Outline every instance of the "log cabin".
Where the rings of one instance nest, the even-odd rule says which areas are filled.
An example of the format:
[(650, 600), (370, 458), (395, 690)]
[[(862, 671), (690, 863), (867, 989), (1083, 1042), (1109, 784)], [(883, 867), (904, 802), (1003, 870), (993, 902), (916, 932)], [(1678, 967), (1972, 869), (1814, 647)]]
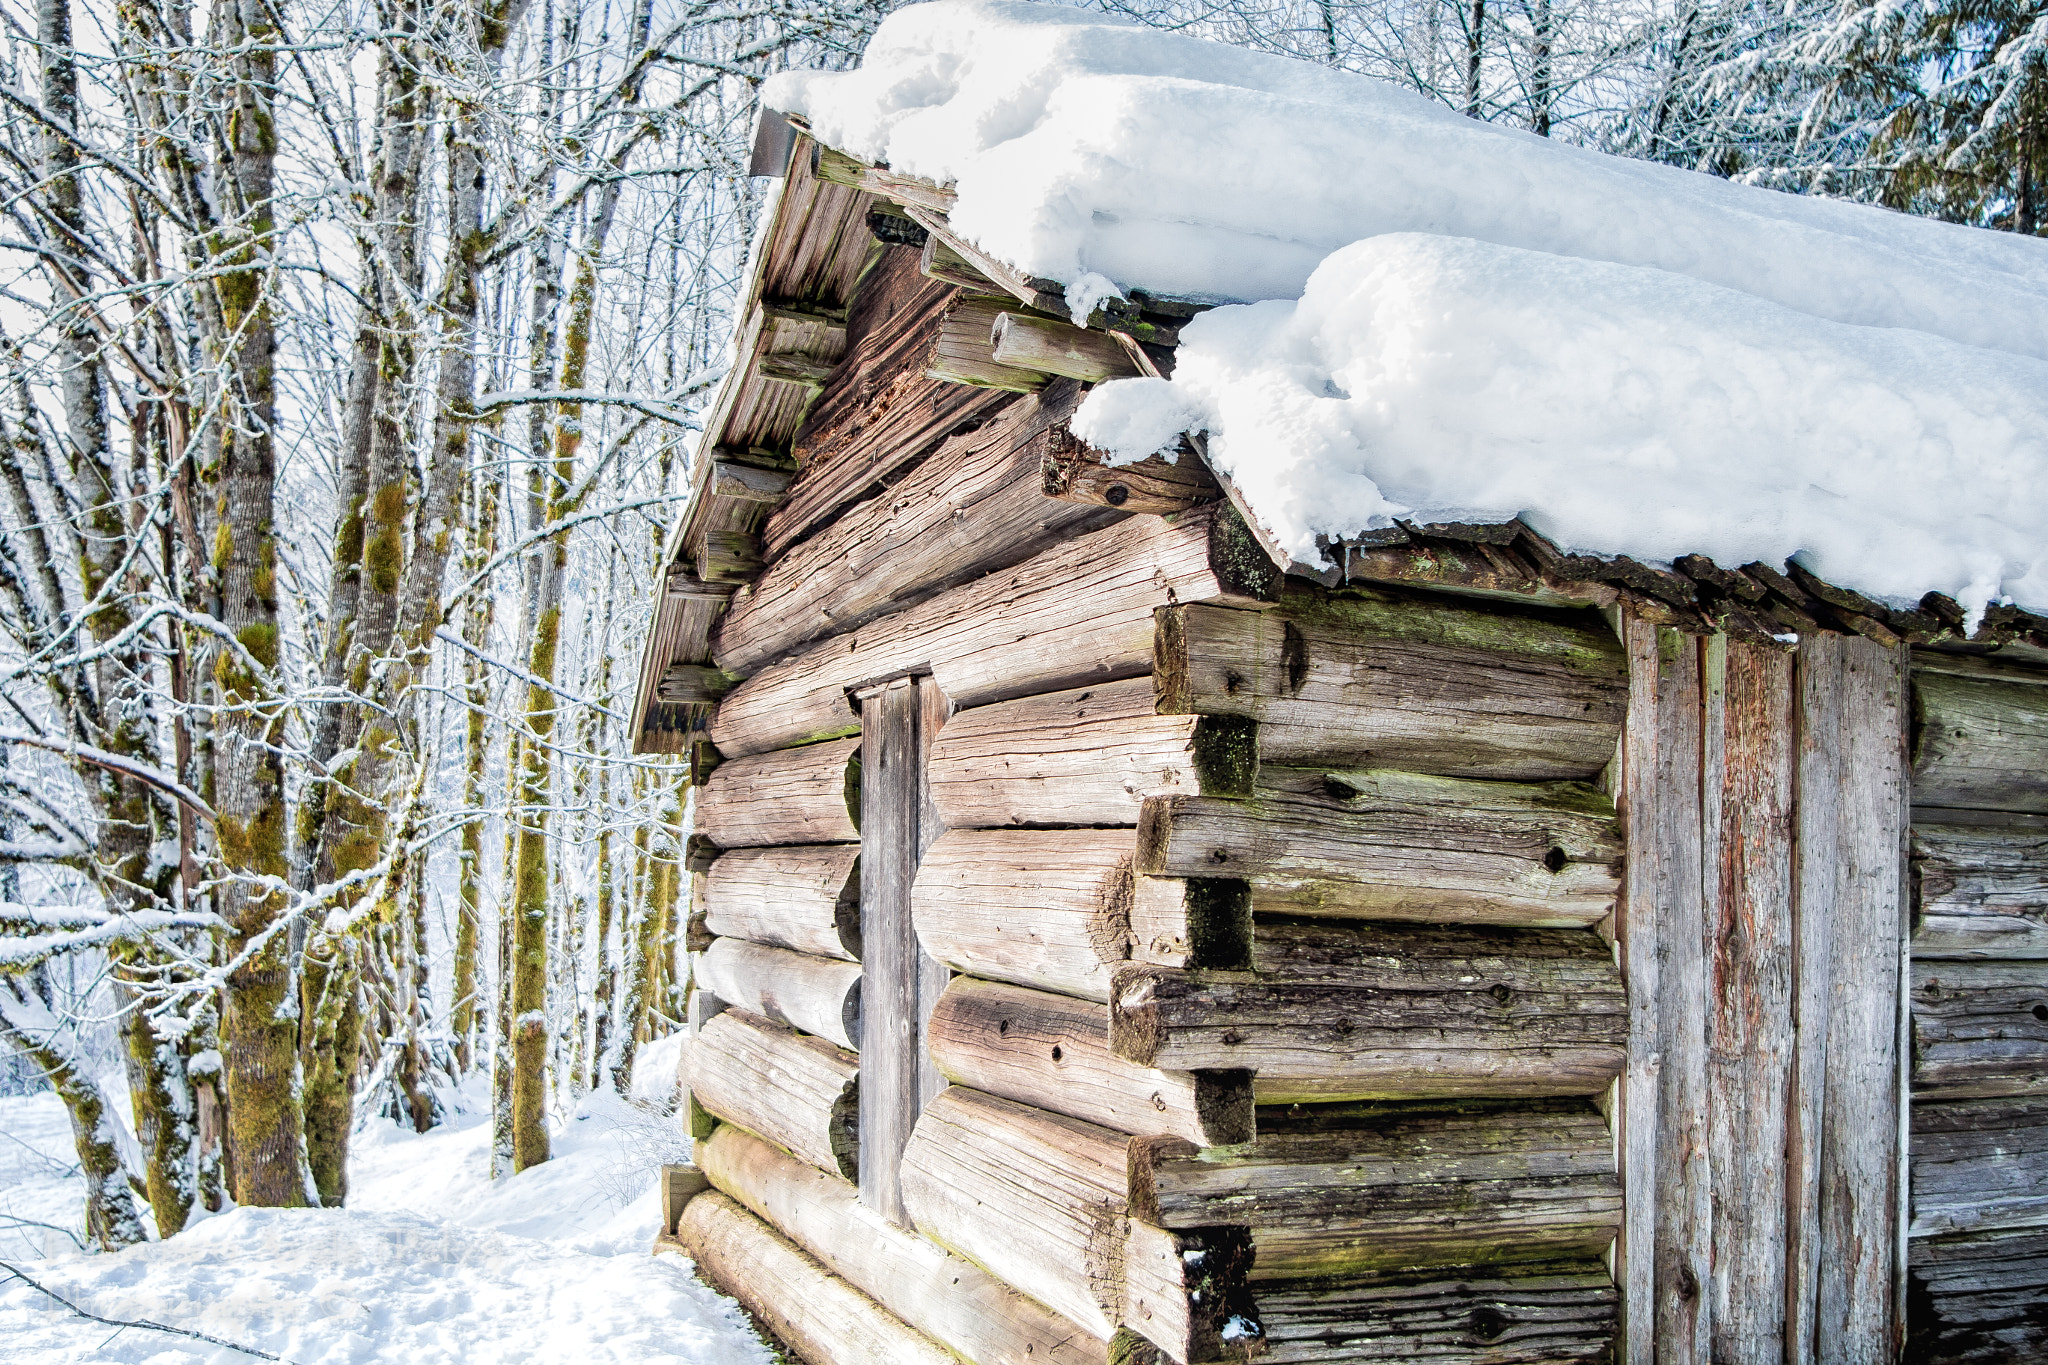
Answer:
[(676, 1173), (661, 1238), (813, 1365), (1135, 1365), (1139, 1362), (2015, 1361), (2048, 1359), (2048, 619), (2010, 603), (1975, 612), (1936, 592), (1909, 606), (1831, 584), (1800, 564), (1567, 553), (1523, 520), (1407, 523), (1325, 543), (1319, 565), (1280, 551), (1195, 435), (1172, 453), (1115, 464), (1068, 427), (1092, 385), (1173, 371), (1177, 335), (1203, 303), (1137, 293), (1075, 325), (1065, 282), (1024, 274), (952, 228), (953, 189), (852, 156), (767, 113), (753, 169), (780, 182), (750, 267), (733, 368), (711, 409), (646, 646), (633, 717), (639, 752), (684, 755), (695, 793), (687, 1109), (697, 1168)]

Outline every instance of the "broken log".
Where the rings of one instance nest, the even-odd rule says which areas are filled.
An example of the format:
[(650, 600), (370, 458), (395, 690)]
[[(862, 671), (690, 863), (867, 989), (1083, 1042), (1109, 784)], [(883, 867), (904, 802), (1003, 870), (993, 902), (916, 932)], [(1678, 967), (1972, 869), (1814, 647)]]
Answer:
[(717, 858), (705, 880), (706, 926), (711, 933), (805, 953), (857, 962), (860, 955), (858, 888), (859, 844), (831, 844), (738, 849)]
[(1320, 1281), (1261, 1285), (1257, 1296), (1265, 1334), (1263, 1365), (1318, 1365), (1426, 1359), (1433, 1365), (1592, 1365), (1613, 1359), (1620, 1296), (1600, 1260), (1583, 1260), (1503, 1271), (1496, 1269), (1330, 1283)]
[(1919, 806), (2048, 813), (2048, 687), (2030, 683), (1962, 677), (1918, 670), (1913, 677), (1913, 802)]
[(1075, 825), (1135, 825), (1147, 796), (1200, 795), (1233, 798), (1250, 796), (1258, 761), (1255, 723), (1238, 718), (1156, 715), (1152, 680), (1137, 678), (959, 711), (938, 735), (930, 759), (930, 791), (948, 829)]
[(1914, 1099), (2015, 1096), (2048, 1092), (2048, 962), (1914, 962), (1910, 998), (1912, 1021), (1912, 1090)]
[(1126, 1062), (1110, 1052), (1108, 1012), (1100, 1004), (965, 976), (954, 978), (927, 1025), (934, 1062), (951, 1083), (1135, 1135), (1167, 1134), (1204, 1147), (1246, 1143), (1253, 1137), (1253, 1097), (1248, 1071), (1163, 1071)]
[(1360, 1099), (1583, 1095), (1601, 1093), (1626, 1064), (1627, 1000), (1609, 947), (1589, 930), (1518, 931), (1260, 920), (1254, 934), (1254, 972), (1189, 972), (1132, 964), (1116, 971), (1110, 1013), (1110, 1047), (1129, 1063), (1182, 1072), (1238, 1067), (1253, 1070), (1259, 1104), (1308, 1103)]
[(1330, 772), (1261, 766), (1257, 796), (1248, 801), (1172, 797), (1148, 799), (1138, 830), (1137, 870), (1150, 875), (1236, 878), (1253, 882), (1256, 909), (1307, 915), (1498, 924), (1523, 927), (1577, 927), (1598, 922), (1614, 907), (1622, 845), (1611, 802), (1599, 791), (1583, 784), (1485, 782), (1388, 771)]
[(859, 1051), (861, 1031), (861, 968), (858, 963), (756, 944), (735, 938), (717, 938), (695, 963), (695, 979), (727, 1004), (823, 1038), (852, 1051)]
[(700, 789), (696, 811), (697, 830), (722, 848), (852, 842), (859, 841), (859, 740), (847, 739), (761, 753), (722, 762)]
[(1912, 1237), (2048, 1225), (2048, 1099), (2034, 1097), (2014, 1099), (1982, 1099), (1916, 1103), (1912, 1106), (1909, 1186), (1911, 1217), (1909, 1233)]
[(1291, 584), (1280, 605), (1262, 613), (1242, 613), (1196, 603), (1161, 613), (1157, 669), (1161, 711), (1245, 716), (1261, 721), (1261, 757), (1266, 763), (1403, 769), (1460, 776), (1542, 781), (1593, 777), (1612, 759), (1626, 703), (1626, 669), (1619, 641), (1594, 612), (1489, 608), (1464, 599), (1379, 592), (1329, 594)]
[(1139, 372), (1123, 345), (1108, 333), (1084, 329), (1058, 319), (1039, 315), (1005, 311), (997, 314), (990, 337), (992, 358), (1000, 364), (1022, 370), (1064, 377), (1091, 384), (1110, 379), (1136, 376)]
[(1915, 923), (1912, 947), (1915, 958), (2048, 958), (2048, 820), (2039, 827), (2007, 824), (1935, 824), (1916, 821), (1911, 835)]
[(738, 1009), (726, 1008), (703, 1024), (690, 1046), (690, 1086), (693, 1099), (708, 1112), (769, 1141), (816, 1166), (852, 1180), (857, 1178), (857, 1056), (822, 1039), (802, 1036), (790, 1028)]

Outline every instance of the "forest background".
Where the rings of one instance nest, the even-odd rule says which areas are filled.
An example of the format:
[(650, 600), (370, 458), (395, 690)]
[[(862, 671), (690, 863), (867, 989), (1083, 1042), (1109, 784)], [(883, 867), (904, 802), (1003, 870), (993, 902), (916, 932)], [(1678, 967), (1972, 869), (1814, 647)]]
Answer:
[[(594, 1088), (626, 1092), (636, 1047), (677, 1028), (683, 997), (688, 772), (666, 756), (632, 756), (626, 720), (665, 530), (688, 483), (700, 416), (726, 365), (730, 316), (767, 183), (748, 179), (756, 85), (775, 69), (851, 65), (890, 5), (829, 0), (0, 0), (0, 825), (0, 1091), (54, 1088), (68, 1109), (87, 1190), (83, 1236), (105, 1249), (180, 1231), (198, 1208), (343, 1204), (350, 1133), (376, 1116), (428, 1131), (469, 1073), (490, 1073), (495, 1174), (547, 1160), (550, 1116)], [(1377, 75), (1481, 118), (1636, 158), (2027, 234), (2048, 226), (2048, 4), (2040, 0), (1099, 0), (1132, 20)], [(99, 1077), (126, 1069), (125, 1126)]]

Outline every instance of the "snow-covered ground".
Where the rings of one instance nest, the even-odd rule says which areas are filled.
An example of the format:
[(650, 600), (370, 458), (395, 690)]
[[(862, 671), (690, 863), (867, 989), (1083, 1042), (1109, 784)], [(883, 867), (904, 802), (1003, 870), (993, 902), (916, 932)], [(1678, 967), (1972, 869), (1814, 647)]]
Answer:
[[(680, 1258), (649, 1254), (658, 1220), (655, 1167), (673, 1131), (613, 1097), (601, 1097), (554, 1131), (554, 1160), (504, 1181), (488, 1179), (489, 1124), (481, 1087), (469, 1097), (471, 1111), (423, 1136), (378, 1121), (357, 1134), (346, 1210), (235, 1210), (204, 1220), (173, 1239), (106, 1255), (84, 1255), (61, 1229), (79, 1226), (80, 1188), (62, 1107), (51, 1094), (0, 1099), (0, 1257), (87, 1310), (108, 1318), (152, 1320), (248, 1345), (303, 1365), (367, 1362), (621, 1362), (764, 1365), (773, 1359), (738, 1308), (697, 1281)], [(23, 1365), (69, 1362), (226, 1365), (255, 1357), (184, 1336), (89, 1323), (0, 1270), (0, 1358)], [(660, 1048), (644, 1072), (674, 1072), (672, 1049)]]

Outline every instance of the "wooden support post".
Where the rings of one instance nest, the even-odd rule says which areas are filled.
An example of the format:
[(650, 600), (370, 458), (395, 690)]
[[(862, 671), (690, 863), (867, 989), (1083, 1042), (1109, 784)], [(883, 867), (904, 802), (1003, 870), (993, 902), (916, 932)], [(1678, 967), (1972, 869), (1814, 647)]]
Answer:
[(703, 1171), (693, 1164), (664, 1164), (660, 1170), (660, 1186), (663, 1211), (663, 1234), (674, 1235), (685, 1206), (692, 1198), (709, 1188), (709, 1182)]

